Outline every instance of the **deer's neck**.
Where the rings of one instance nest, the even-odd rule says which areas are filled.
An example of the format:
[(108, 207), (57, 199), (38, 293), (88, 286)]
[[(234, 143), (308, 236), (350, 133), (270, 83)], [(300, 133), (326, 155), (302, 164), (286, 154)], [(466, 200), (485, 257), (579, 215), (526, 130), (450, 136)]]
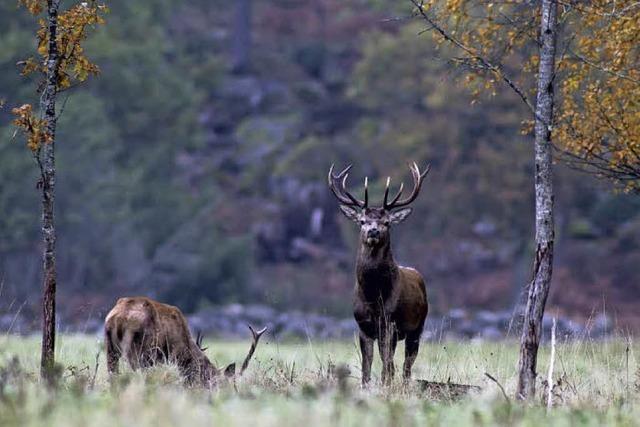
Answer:
[(364, 293), (367, 299), (373, 300), (381, 297), (386, 298), (390, 292), (398, 275), (398, 267), (394, 260), (389, 241), (387, 244), (380, 247), (370, 247), (362, 244), (359, 250), (356, 269), (358, 285)]

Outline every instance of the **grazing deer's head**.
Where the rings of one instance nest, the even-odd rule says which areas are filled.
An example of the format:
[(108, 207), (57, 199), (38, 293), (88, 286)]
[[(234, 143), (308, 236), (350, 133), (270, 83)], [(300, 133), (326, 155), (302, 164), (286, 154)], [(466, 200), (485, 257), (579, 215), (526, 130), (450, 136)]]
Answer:
[(360, 200), (351, 194), (346, 188), (348, 173), (352, 166), (350, 165), (337, 175), (333, 173), (333, 165), (331, 166), (328, 176), (329, 187), (340, 203), (340, 209), (345, 216), (361, 226), (360, 235), (361, 243), (374, 248), (389, 244), (389, 232), (391, 224), (401, 223), (412, 213), (412, 208), (406, 207), (416, 199), (420, 191), (423, 179), (429, 171), (429, 166), (422, 174), (415, 162), (409, 165), (414, 184), (411, 194), (404, 199), (400, 199), (405, 185), (401, 184), (395, 196), (389, 199), (390, 184), (391, 178), (387, 178), (383, 204), (381, 207), (369, 207), (368, 184), (368, 178), (365, 178), (364, 187), (364, 200)]

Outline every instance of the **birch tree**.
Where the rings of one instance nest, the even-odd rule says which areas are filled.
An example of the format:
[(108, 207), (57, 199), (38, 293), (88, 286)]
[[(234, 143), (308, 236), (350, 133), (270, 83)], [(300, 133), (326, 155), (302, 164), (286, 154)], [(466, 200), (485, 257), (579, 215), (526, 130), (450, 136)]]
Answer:
[[(460, 55), (452, 59), (466, 70), (466, 83), (474, 88), (476, 95), (482, 90), (495, 91), (498, 84), (503, 83), (518, 96), (524, 104), (534, 125), (535, 243), (536, 247), (533, 265), (533, 277), (527, 288), (527, 301), (523, 318), (516, 398), (531, 399), (535, 396), (536, 364), (544, 312), (552, 277), (554, 238), (554, 201), (552, 155), (552, 140), (557, 29), (557, 0), (542, 0), (534, 10), (525, 4), (496, 4), (461, 0), (429, 1), (411, 0), (419, 15), (439, 42), (451, 45)], [(524, 66), (520, 69), (531, 74), (528, 81), (536, 81), (535, 91), (525, 87), (527, 75), (517, 74), (517, 69), (524, 62)], [(530, 92), (535, 92), (535, 105), (530, 99)], [(510, 69), (509, 64), (516, 62), (516, 66)]]
[(31, 57), (20, 63), (23, 76), (38, 72), (42, 77), (37, 89), (40, 94), (40, 101), (37, 112), (30, 103), (11, 110), (15, 116), (14, 124), (25, 136), (27, 145), (38, 168), (40, 176), (36, 186), (41, 191), (43, 250), (43, 276), (41, 378), (49, 378), (55, 363), (56, 289), (56, 233), (54, 212), (56, 173), (55, 157), (56, 127), (59, 111), (56, 104), (59, 93), (70, 88), (75, 84), (85, 81), (89, 75), (98, 74), (99, 70), (84, 54), (82, 43), (86, 38), (88, 28), (104, 23), (102, 15), (107, 12), (106, 6), (93, 2), (81, 2), (61, 12), (59, 0), (20, 0), (20, 4), (26, 8), (34, 17), (39, 17), (38, 22), (39, 28), (36, 33), (38, 44), (38, 57)]
[(535, 180), (535, 240), (536, 246), (533, 279), (529, 286), (521, 336), (518, 372), (517, 397), (532, 399), (535, 395), (535, 387), (538, 345), (540, 341), (543, 317), (552, 277), (554, 238), (554, 202), (551, 136), (554, 104), (554, 88), (557, 30), (557, 4), (555, 0), (542, 0), (540, 8), (541, 19), (539, 41), (539, 64), (537, 76), (537, 96), (534, 121)]
[[(453, 59), (465, 72), (465, 82), (478, 96), (482, 91), (494, 93), (498, 84), (503, 83), (517, 95), (528, 109), (529, 117), (523, 121), (526, 134), (531, 126), (534, 134), (536, 216), (536, 248), (532, 280), (529, 286), (522, 334), (519, 366), (518, 397), (531, 398), (535, 393), (536, 356), (540, 338), (540, 328), (552, 275), (554, 236), (552, 151), (557, 150), (559, 157), (573, 166), (612, 180), (627, 191), (640, 192), (640, 50), (640, 4), (633, 0), (596, 0), (592, 2), (541, 0), (533, 7), (527, 2), (478, 2), (471, 0), (412, 0), (417, 12), (429, 24), (428, 28), (440, 42), (449, 44), (461, 54)], [(559, 97), (554, 96), (554, 87), (559, 87)], [(529, 100), (535, 96), (535, 104)]]

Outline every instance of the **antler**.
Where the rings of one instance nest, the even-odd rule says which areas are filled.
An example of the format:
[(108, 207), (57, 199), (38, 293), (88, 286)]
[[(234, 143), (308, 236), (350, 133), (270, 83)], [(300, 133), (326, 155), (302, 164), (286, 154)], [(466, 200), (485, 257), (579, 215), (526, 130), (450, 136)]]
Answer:
[(198, 329), (196, 339), (196, 344), (199, 349), (204, 352), (205, 351), (206, 351), (208, 347), (204, 347), (203, 349), (202, 344), (203, 336), (201, 332)]
[(346, 183), (349, 171), (352, 167), (352, 165), (347, 166), (343, 171), (336, 175), (333, 174), (334, 164), (332, 164), (328, 176), (328, 183), (331, 190), (338, 200), (343, 204), (349, 206), (356, 206), (364, 209), (368, 207), (368, 178), (365, 177), (364, 188), (364, 200), (362, 201), (353, 196), (346, 188)]
[(260, 338), (267, 329), (267, 326), (258, 331), (254, 330), (252, 326), (248, 324), (248, 326), (252, 334), (253, 340), (249, 351), (241, 367), (240, 376), (246, 370), (249, 364), (251, 358), (254, 353)]
[(430, 170), (430, 165), (428, 165), (425, 171), (421, 173), (416, 162), (408, 165), (411, 172), (414, 184), (414, 187), (411, 194), (406, 199), (400, 200), (403, 190), (403, 183), (401, 183), (399, 190), (389, 203), (388, 199), (390, 182), (390, 178), (387, 178), (383, 205), (384, 209), (389, 210), (406, 206), (416, 199), (420, 191), (423, 180)]

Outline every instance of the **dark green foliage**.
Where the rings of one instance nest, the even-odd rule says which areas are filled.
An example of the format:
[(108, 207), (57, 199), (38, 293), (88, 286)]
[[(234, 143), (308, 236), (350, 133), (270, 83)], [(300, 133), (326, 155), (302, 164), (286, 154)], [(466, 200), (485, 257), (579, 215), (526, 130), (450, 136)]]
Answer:
[[(474, 104), (445, 59), (450, 55), (435, 48), (428, 36), (418, 34), (422, 27), (408, 20), (382, 21), (406, 13), (406, 7), (382, 1), (329, 1), (323, 31), (316, 6), (307, 1), (254, 1), (254, 28), (250, 70), (234, 75), (230, 62), (232, 8), (224, 1), (109, 1), (108, 23), (88, 39), (86, 52), (103, 70), (100, 76), (60, 96), (58, 204), (61, 302), (73, 297), (107, 307), (119, 294), (147, 294), (178, 304), (187, 312), (202, 305), (256, 300), (281, 308), (348, 314), (353, 277), (355, 229), (341, 220), (324, 182), (330, 164), (355, 163), (352, 179), (354, 190), (368, 174), (373, 200), (381, 200), (385, 177), (408, 182), (406, 160), (433, 167), (411, 218), (393, 232), (397, 260), (424, 271), (435, 313), (458, 305), (500, 309), (511, 304), (531, 272), (522, 255), (528, 251), (533, 222), (532, 138), (520, 135), (521, 103), (506, 92)], [(7, 102), (0, 115), (0, 282), (4, 276), (4, 293), (25, 302), (39, 287), (37, 176), (29, 154), (18, 141), (11, 142), (10, 109), (20, 103), (38, 101), (32, 93), (33, 83), (19, 76), (15, 64), (35, 50), (32, 21), (10, 1), (0, 4), (0, 98)], [(598, 288), (601, 276), (609, 277), (613, 288), (622, 289), (630, 284), (640, 238), (635, 234), (640, 208), (635, 198), (596, 187), (590, 178), (558, 167), (558, 254), (557, 266), (566, 289)], [(321, 234), (310, 231), (311, 214), (319, 208), (323, 214)], [(626, 255), (609, 262), (610, 247)], [(84, 312), (67, 314), (87, 318), (91, 309), (83, 305)], [(575, 269), (590, 264), (577, 281)], [(591, 242), (602, 250), (590, 251)]]
[[(150, 262), (157, 248), (171, 238), (181, 225), (210, 200), (199, 196), (199, 190), (180, 180), (179, 155), (202, 147), (202, 127), (197, 123), (202, 97), (194, 84), (202, 81), (202, 68), (194, 67), (195, 79), (189, 79), (190, 65), (199, 61), (187, 49), (183, 55), (172, 54), (182, 51), (179, 40), (172, 39), (166, 27), (176, 6), (169, 2), (137, 2), (110, 1), (109, 25), (99, 30), (88, 44), (87, 50), (102, 70), (101, 76), (84, 87), (61, 95), (60, 100), (58, 203), (61, 278), (66, 283), (62, 292), (77, 292), (80, 286), (85, 291), (100, 292), (115, 285), (138, 289), (147, 267), (138, 264)], [(9, 142), (12, 130), (8, 108), (0, 113), (0, 126), (3, 126), (0, 165), (2, 184), (0, 188), (0, 255), (32, 248), (37, 241), (38, 211), (35, 173), (28, 167), (32, 161), (19, 142)], [(2, 21), (12, 16), (11, 25), (2, 25), (2, 38), (9, 41), (0, 60), (2, 87), (9, 90), (1, 94), (9, 108), (24, 100), (30, 83), (19, 76), (15, 63), (35, 49), (34, 40), (19, 11), (7, 4), (2, 6)], [(12, 258), (12, 265), (0, 265), (0, 271), (8, 273), (9, 286), (21, 279), (12, 273), (19, 269)], [(201, 66), (214, 76), (220, 66), (210, 60)], [(37, 283), (24, 283), (18, 297), (26, 297)], [(122, 253), (140, 253), (134, 260)], [(207, 84), (216, 85), (214, 78)]]

